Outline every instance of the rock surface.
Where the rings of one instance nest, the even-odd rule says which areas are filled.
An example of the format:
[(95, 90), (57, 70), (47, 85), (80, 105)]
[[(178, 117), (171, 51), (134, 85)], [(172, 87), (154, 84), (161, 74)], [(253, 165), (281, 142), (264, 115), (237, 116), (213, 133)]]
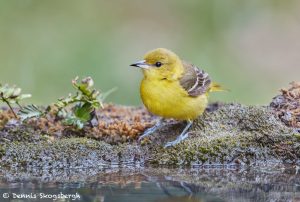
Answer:
[[(174, 147), (165, 149), (163, 145), (177, 136), (184, 127), (183, 123), (172, 121), (167, 122), (165, 126), (148, 139), (139, 144), (136, 140), (137, 136), (128, 139), (124, 142), (116, 141), (105, 141), (110, 138), (102, 135), (96, 138), (95, 131), (91, 130), (72, 133), (72, 129), (58, 137), (46, 130), (42, 130), (31, 123), (20, 124), (9, 121), (0, 129), (0, 167), (8, 169), (24, 168), (29, 169), (89, 168), (112, 167), (126, 164), (135, 165), (170, 166), (203, 166), (230, 165), (238, 166), (242, 165), (264, 165), (289, 163), (294, 164), (300, 164), (300, 136), (296, 130), (285, 125), (277, 117), (272, 108), (261, 106), (246, 106), (238, 104), (224, 104), (210, 112), (206, 112), (194, 122), (188, 139)], [(150, 117), (144, 109), (114, 106), (124, 112), (117, 115), (120, 120), (129, 113), (134, 116), (132, 110), (148, 117), (147, 120), (153, 124), (155, 119)], [(144, 119), (136, 118), (136, 125), (143, 124)], [(125, 136), (119, 133), (120, 137)], [(118, 130), (123, 132), (128, 130)], [(105, 123), (100, 123), (105, 126)]]

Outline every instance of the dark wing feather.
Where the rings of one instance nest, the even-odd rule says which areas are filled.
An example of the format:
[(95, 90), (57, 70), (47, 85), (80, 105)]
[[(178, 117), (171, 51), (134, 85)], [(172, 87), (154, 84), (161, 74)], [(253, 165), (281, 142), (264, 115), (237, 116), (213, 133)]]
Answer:
[(192, 64), (186, 63), (188, 62), (183, 62), (184, 70), (185, 71), (180, 81), (181, 86), (187, 91), (190, 96), (195, 97), (196, 97), (207, 92), (211, 83), (211, 81), (208, 74), (202, 70), (198, 69), (197, 67)]

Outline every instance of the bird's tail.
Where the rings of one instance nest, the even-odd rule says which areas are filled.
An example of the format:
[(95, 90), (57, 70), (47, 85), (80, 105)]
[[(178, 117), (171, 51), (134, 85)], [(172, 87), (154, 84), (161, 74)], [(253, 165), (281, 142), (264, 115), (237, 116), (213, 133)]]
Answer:
[(213, 82), (210, 84), (209, 91), (209, 92), (213, 92), (226, 91), (230, 91), (227, 89), (223, 88), (220, 84)]

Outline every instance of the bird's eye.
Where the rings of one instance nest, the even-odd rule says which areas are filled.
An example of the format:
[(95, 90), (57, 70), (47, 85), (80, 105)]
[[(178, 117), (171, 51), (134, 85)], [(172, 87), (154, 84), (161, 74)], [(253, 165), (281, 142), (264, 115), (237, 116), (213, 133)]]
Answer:
[(155, 65), (157, 67), (161, 67), (162, 65), (162, 63), (160, 62), (156, 62)]

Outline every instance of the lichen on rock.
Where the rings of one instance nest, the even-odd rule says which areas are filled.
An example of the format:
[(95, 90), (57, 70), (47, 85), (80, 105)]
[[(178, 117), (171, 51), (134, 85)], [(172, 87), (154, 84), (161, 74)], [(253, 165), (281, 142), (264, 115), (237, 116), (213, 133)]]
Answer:
[(276, 96), (273, 98), (271, 104), (270, 102), (270, 107), (273, 108), (278, 117), (288, 126), (293, 127), (300, 131), (300, 82), (293, 82), (289, 85), (292, 85), (287, 89), (281, 89), (281, 94)]
[[(251, 106), (245, 106), (238, 104), (225, 104), (216, 111), (208, 113), (206, 112), (195, 121), (189, 138), (182, 143), (170, 149), (164, 149), (158, 146), (153, 153), (151, 158), (156, 164), (194, 165), (217, 164), (246, 164), (250, 165), (258, 163), (275, 162), (288, 163), (297, 162), (300, 155), (300, 146), (299, 142), (294, 134), (292, 129), (284, 125), (274, 114), (271, 109), (267, 107)], [(292, 153), (288, 156), (283, 153)]]
[[(32, 169), (38, 167), (44, 169), (117, 166), (123, 164), (185, 166), (242, 165), (254, 165), (280, 163), (294, 163), (299, 164), (300, 150), (300, 138), (296, 131), (282, 123), (270, 107), (260, 106), (246, 106), (238, 104), (222, 104), (212, 110), (206, 112), (195, 121), (190, 131), (189, 138), (174, 147), (165, 149), (163, 145), (168, 141), (175, 139), (184, 126), (182, 122), (168, 121), (165, 126), (142, 144), (137, 142), (135, 138), (122, 142), (109, 142), (97, 137), (88, 132), (71, 135), (73, 131), (69, 131), (68, 135), (54, 136), (49, 131), (41, 129), (32, 124), (11, 126), (8, 124), (0, 130), (0, 166), (15, 168), (24, 167)], [(122, 120), (122, 115), (131, 116), (146, 114), (148, 121), (154, 121), (144, 109), (129, 107), (113, 106), (117, 112), (123, 111), (123, 113), (112, 113), (118, 120)], [(105, 120), (116, 120), (109, 117), (109, 111), (107, 111)], [(145, 119), (137, 118), (135, 120), (137, 125)], [(127, 131), (123, 129), (114, 131)]]

